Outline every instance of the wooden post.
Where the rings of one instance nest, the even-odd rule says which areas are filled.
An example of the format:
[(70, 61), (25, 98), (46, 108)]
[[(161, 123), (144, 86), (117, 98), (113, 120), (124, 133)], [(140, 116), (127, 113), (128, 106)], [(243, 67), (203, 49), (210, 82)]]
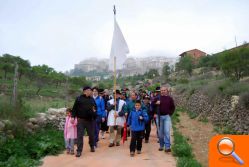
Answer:
[(15, 63), (15, 69), (14, 80), (13, 95), (13, 101), (12, 102), (14, 107), (16, 107), (17, 99), (17, 87), (18, 73), (18, 65), (19, 64)]
[(68, 77), (67, 75), (66, 81), (66, 85), (65, 98), (65, 107), (68, 108), (69, 102), (69, 97), (68, 99), (69, 93), (69, 86), (68, 81)]

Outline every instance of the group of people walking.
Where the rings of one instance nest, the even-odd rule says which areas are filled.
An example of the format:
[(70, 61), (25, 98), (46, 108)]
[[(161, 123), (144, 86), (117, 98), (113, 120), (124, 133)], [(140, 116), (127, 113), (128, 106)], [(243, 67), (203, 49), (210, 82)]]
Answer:
[(127, 89), (121, 90), (116, 90), (113, 95), (109, 95), (108, 90), (99, 89), (96, 87), (92, 88), (88, 86), (84, 86), (82, 95), (78, 96), (75, 101), (72, 109), (67, 109), (67, 115), (65, 123), (64, 134), (66, 145), (67, 153), (74, 154), (74, 141), (77, 137), (77, 148), (76, 157), (80, 157), (83, 149), (83, 138), (86, 133), (89, 137), (90, 152), (95, 152), (95, 150), (98, 146), (99, 136), (101, 130), (101, 137), (104, 138), (104, 132), (109, 133), (109, 147), (120, 146), (121, 138), (125, 139), (126, 135), (131, 137), (130, 144), (130, 156), (134, 156), (136, 151), (140, 155), (142, 148), (142, 142), (145, 137), (145, 143), (149, 143), (149, 139), (150, 135), (152, 122), (155, 122), (157, 129), (157, 135), (159, 139), (159, 151), (171, 152), (170, 134), (171, 122), (171, 115), (174, 113), (175, 107), (173, 99), (169, 96), (169, 92), (166, 86), (157, 87), (155, 92), (152, 92), (140, 90), (138, 92), (134, 91), (130, 91)]

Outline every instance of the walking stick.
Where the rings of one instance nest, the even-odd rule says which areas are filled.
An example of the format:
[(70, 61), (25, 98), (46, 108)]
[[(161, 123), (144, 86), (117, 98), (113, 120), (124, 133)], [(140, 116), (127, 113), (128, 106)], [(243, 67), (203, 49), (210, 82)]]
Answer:
[[(157, 105), (157, 109), (158, 121), (158, 126), (160, 130), (160, 110), (159, 109), (160, 105)], [(160, 101), (160, 95), (158, 100)]]

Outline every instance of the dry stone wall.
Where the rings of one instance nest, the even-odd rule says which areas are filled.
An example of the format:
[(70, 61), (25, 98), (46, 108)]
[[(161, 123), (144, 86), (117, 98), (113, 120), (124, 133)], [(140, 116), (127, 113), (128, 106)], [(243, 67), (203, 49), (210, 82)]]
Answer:
[[(26, 131), (31, 132), (31, 133), (36, 131), (37, 129), (50, 125), (58, 129), (59, 130), (64, 130), (65, 119), (66, 115), (66, 108), (54, 109), (55, 108), (50, 108), (44, 113), (38, 113), (35, 118), (30, 118), (27, 122), (25, 126)], [(5, 140), (8, 138), (14, 138), (13, 131), (14, 129), (18, 128), (14, 123), (8, 120), (0, 120), (0, 142)]]
[(183, 107), (192, 112), (196, 114), (201, 118), (208, 118), (213, 124), (218, 126), (221, 127), (227, 127), (240, 134), (249, 134), (249, 110), (238, 104), (239, 98), (238, 96), (234, 96), (230, 97), (229, 96), (223, 97), (218, 97), (218, 96), (211, 99), (206, 95), (203, 93), (199, 91), (197, 91), (190, 96), (183, 93), (181, 94), (174, 93), (173, 96), (177, 105), (181, 107)]
[(49, 108), (47, 112), (43, 113), (38, 113), (36, 117), (34, 118), (30, 118), (27, 124), (26, 125), (27, 131), (31, 132), (41, 127), (43, 127), (49, 124), (50, 125), (57, 128), (59, 130), (63, 130), (64, 128), (66, 112), (66, 108), (55, 109), (53, 108)]

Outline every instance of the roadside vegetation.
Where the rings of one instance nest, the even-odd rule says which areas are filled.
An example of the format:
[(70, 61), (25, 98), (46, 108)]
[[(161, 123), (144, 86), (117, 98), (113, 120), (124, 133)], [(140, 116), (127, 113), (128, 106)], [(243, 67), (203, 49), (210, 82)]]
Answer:
[(40, 159), (45, 156), (48, 155), (55, 155), (63, 151), (64, 149), (64, 144), (63, 133), (50, 127), (46, 127), (46, 128), (38, 130), (36, 133), (32, 134), (28, 134), (24, 132), (23, 133), (19, 133), (14, 137), (16, 138), (6, 138), (3, 143), (3, 139), (0, 143), (0, 167), (35, 167), (39, 165), (42, 163)]
[[(69, 77), (62, 73), (56, 71), (52, 68), (45, 65), (31, 66), (29, 61), (9, 54), (0, 55), (0, 167), (31, 167), (41, 165), (41, 158), (47, 155), (54, 155), (60, 153), (64, 148), (63, 132), (56, 129), (49, 125), (46, 127), (39, 129), (34, 133), (28, 132), (25, 128), (29, 118), (34, 117), (37, 113), (46, 112), (50, 108), (59, 108), (72, 106), (73, 103), (76, 96), (81, 93), (81, 87), (85, 85), (91, 85), (91, 82), (86, 81), (85, 77)], [(13, 100), (14, 73), (16, 66), (18, 63), (18, 68), (16, 96), (17, 100), (14, 104)]]
[(197, 161), (196, 161), (192, 151), (192, 147), (191, 146), (188, 142), (188, 139), (182, 135), (178, 129), (176, 128), (176, 124), (180, 121), (179, 118), (180, 111), (181, 112), (183, 112), (183, 110), (179, 108), (177, 108), (173, 116), (172, 117), (173, 128), (174, 132), (173, 131), (174, 138), (174, 142), (172, 146), (173, 155), (177, 157), (177, 167), (201, 167), (201, 164)]

